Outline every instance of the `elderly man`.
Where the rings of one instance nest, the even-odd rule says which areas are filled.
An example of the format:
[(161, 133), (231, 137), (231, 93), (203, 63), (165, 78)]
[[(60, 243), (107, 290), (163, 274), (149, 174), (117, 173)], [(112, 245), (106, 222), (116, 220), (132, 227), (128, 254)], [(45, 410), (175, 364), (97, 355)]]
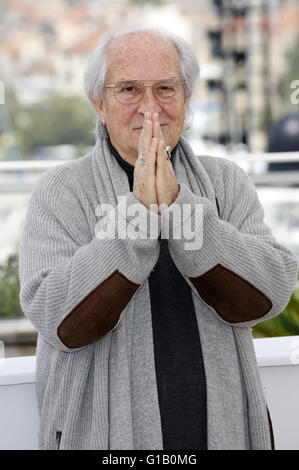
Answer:
[[(85, 77), (86, 91), (98, 114), (96, 145), (90, 153), (77, 160), (62, 164), (46, 172), (34, 186), (20, 248), (21, 306), (38, 331), (37, 358), (37, 391), (40, 416), (39, 449), (159, 449), (169, 450), (234, 449), (272, 449), (273, 445), (271, 422), (258, 373), (250, 327), (281, 312), (288, 302), (297, 277), (297, 260), (294, 254), (275, 240), (263, 219), (264, 214), (253, 184), (244, 171), (229, 160), (205, 156), (196, 157), (181, 134), (189, 101), (199, 69), (192, 51), (183, 40), (151, 31), (137, 30), (103, 37), (91, 54)], [(135, 224), (133, 215), (139, 209), (149, 224)], [(191, 244), (190, 240), (199, 233), (203, 242)]]

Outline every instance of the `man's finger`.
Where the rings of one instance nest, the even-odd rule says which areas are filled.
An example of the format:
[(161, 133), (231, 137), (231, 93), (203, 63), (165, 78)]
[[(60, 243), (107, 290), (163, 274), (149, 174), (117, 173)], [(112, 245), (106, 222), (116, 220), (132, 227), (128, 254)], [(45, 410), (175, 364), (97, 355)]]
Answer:
[(140, 169), (144, 170), (152, 172), (150, 173), (155, 173), (155, 168), (157, 156), (158, 146), (158, 141), (156, 138), (152, 138), (151, 145), (146, 155), (144, 154), (139, 154), (137, 160), (137, 166), (135, 163), (135, 168), (137, 167), (138, 169), (138, 173)]
[(160, 125), (159, 127), (159, 122), (154, 122), (153, 129), (153, 133), (154, 137), (158, 139), (159, 140), (161, 140), (160, 131), (159, 129)]
[(150, 149), (147, 160), (148, 166), (153, 172), (155, 172), (155, 168), (157, 157), (158, 146), (159, 140), (154, 137), (152, 140)]
[(165, 142), (164, 140), (160, 140), (159, 142), (158, 149), (157, 163), (159, 167), (166, 167), (167, 161), (167, 156), (165, 150)]
[(158, 113), (154, 113), (153, 116), (153, 123), (154, 129), (153, 133), (154, 137), (155, 137), (159, 140), (163, 140), (164, 138), (160, 124), (159, 120), (159, 116)]
[(145, 116), (143, 124), (143, 128), (140, 135), (139, 140), (138, 147), (138, 151), (139, 155), (141, 153), (145, 155), (148, 153), (152, 142), (153, 127), (153, 123), (151, 119), (147, 119), (150, 115), (150, 113), (145, 113)]

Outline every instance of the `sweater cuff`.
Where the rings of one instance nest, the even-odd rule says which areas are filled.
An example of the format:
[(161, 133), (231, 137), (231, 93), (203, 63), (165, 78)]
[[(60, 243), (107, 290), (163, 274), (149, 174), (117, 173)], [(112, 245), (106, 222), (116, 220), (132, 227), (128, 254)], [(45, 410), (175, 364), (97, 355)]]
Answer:
[[(161, 211), (161, 238), (165, 238), (171, 240), (181, 240), (185, 242), (185, 249), (199, 249), (202, 243), (203, 229), (203, 214), (204, 198), (194, 194), (185, 184), (181, 183), (179, 185), (180, 188), (179, 193), (176, 199), (170, 206)], [(193, 240), (194, 244), (189, 241)]]
[(126, 199), (122, 200), (119, 205), (119, 211), (127, 223), (127, 230), (128, 236), (132, 236), (138, 238), (134, 235), (140, 233), (140, 238), (158, 239), (161, 231), (161, 216), (158, 212), (158, 204), (153, 204), (150, 209), (149, 209), (137, 199), (133, 192), (131, 192), (126, 195)]
[[(106, 205), (104, 206), (105, 217), (98, 223), (96, 237), (101, 238), (113, 239), (116, 238), (126, 240), (147, 239), (154, 240), (158, 240), (161, 230), (161, 215), (148, 208), (141, 203), (132, 192), (129, 192), (122, 196), (118, 196), (118, 203), (116, 207), (109, 207), (108, 212)], [(102, 216), (101, 208), (100, 208), (97, 215)], [(156, 208), (158, 212), (158, 205), (153, 205), (152, 208)]]

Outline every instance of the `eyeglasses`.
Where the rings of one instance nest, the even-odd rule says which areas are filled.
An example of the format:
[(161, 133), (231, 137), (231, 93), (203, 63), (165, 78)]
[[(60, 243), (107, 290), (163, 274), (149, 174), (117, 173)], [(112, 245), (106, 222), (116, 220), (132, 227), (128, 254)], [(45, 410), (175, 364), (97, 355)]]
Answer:
[(145, 80), (146, 81), (153, 81), (153, 84), (144, 84), (144, 80), (122, 80), (113, 85), (105, 85), (105, 88), (111, 88), (117, 101), (123, 104), (136, 104), (143, 98), (145, 91), (145, 87), (151, 87), (155, 97), (159, 102), (166, 103), (176, 102), (183, 94), (184, 90), (182, 85), (186, 83), (177, 77), (164, 79), (164, 78), (157, 80)]

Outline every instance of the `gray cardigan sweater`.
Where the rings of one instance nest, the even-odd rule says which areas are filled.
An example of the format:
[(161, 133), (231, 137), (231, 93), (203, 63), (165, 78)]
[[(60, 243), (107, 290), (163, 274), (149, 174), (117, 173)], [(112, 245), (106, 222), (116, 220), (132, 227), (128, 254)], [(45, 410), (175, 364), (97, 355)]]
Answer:
[[(33, 188), (19, 253), (21, 290), (20, 299), (23, 310), (38, 331), (37, 360), (37, 394), (41, 420), (38, 446), (45, 449), (163, 449), (154, 362), (149, 295), (147, 279), (158, 258), (159, 250), (158, 238), (163, 220), (168, 220), (171, 208), (159, 215), (148, 212), (148, 216), (157, 224), (157, 235), (151, 239), (148, 232), (141, 237), (115, 238), (115, 225), (108, 226), (109, 235), (102, 239), (97, 236), (99, 203), (111, 203), (116, 209), (118, 229), (125, 226), (131, 231), (136, 230), (123, 206), (130, 209), (139, 202), (130, 191), (126, 175), (110, 153), (107, 142), (98, 140), (91, 153), (75, 161), (60, 165), (46, 172)], [(184, 204), (202, 204), (204, 214), (200, 228), (193, 211), (188, 216), (196, 230), (203, 230), (203, 244), (198, 250), (184, 249), (191, 236), (190, 220), (182, 220), (184, 237), (179, 239), (175, 236), (178, 226), (169, 233), (169, 251), (177, 267), (190, 285), (197, 317), (207, 381), (208, 411), (208, 449), (270, 449), (271, 443), (266, 405), (255, 359), (250, 327), (258, 322), (279, 314), (287, 304), (296, 281), (298, 268), (296, 256), (273, 238), (270, 228), (263, 221), (264, 214), (253, 184), (244, 171), (226, 159), (210, 157), (196, 157), (186, 142), (181, 137), (174, 167), (181, 188), (176, 203), (181, 209)], [(220, 215), (215, 203), (217, 197)], [(121, 203), (117, 196), (124, 196)]]

